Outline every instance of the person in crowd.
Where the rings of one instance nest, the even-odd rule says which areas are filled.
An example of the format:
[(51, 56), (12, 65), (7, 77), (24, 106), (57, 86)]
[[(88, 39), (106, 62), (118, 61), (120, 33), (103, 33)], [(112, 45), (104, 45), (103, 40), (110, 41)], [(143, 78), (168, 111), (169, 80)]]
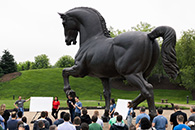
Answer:
[[(43, 128), (41, 127), (40, 129), (39, 125), (39, 121), (42, 121), (44, 123), (44, 127), (45, 129), (49, 129), (50, 124), (49, 123), (45, 118), (46, 118), (46, 114), (45, 111), (42, 111), (41, 114), (41, 118), (35, 121), (34, 123), (33, 130), (39, 130)], [(40, 124), (41, 124), (41, 123), (40, 122)]]
[(92, 118), (92, 122), (93, 123), (89, 124), (89, 130), (103, 130), (101, 126), (102, 125), (100, 125), (97, 123), (96, 122), (98, 118), (97, 116), (93, 115)]
[(59, 119), (55, 121), (54, 120), (54, 125), (58, 126), (59, 125), (63, 123), (64, 123), (64, 114), (67, 112), (61, 112), (60, 115), (60, 119)]
[(150, 120), (150, 116), (145, 113), (145, 107), (142, 107), (139, 109), (140, 113), (136, 118), (136, 123), (135, 121), (136, 127), (137, 129), (137, 124), (139, 124), (139, 121), (144, 117), (145, 117), (149, 120)]
[(18, 121), (16, 117), (16, 113), (14, 110), (11, 114), (11, 119), (8, 120), (7, 124), (7, 128), (10, 130), (16, 130), (17, 129), (17, 125)]
[(73, 105), (75, 104), (75, 99), (72, 97), (70, 96), (72, 95), (68, 95), (67, 106), (68, 106), (71, 117), (71, 122), (73, 122), (75, 114), (75, 110)]
[(166, 118), (162, 115), (163, 111), (163, 109), (162, 108), (158, 108), (157, 111), (157, 116), (155, 117), (154, 118), (152, 122), (152, 126), (156, 128), (158, 130), (165, 130), (168, 126), (168, 122)]
[(20, 111), (16, 114), (18, 115), (17, 120), (20, 121), (21, 121), (23, 114), (23, 113), (24, 112)]
[(5, 120), (2, 116), (4, 112), (1, 108), (0, 110), (0, 124), (3, 129), (5, 129), (5, 123), (4, 125)]
[[(58, 114), (60, 106), (60, 102), (58, 101), (58, 97), (56, 95), (53, 101), (52, 115), (54, 118), (54, 119), (58, 119)], [(50, 125), (51, 125), (51, 124), (50, 123)]]
[(187, 116), (186, 113), (185, 113), (181, 111), (179, 106), (177, 105), (175, 105), (174, 108), (174, 112), (172, 115), (171, 113), (170, 120), (171, 125), (173, 125), (173, 130), (175, 126), (178, 125), (177, 118), (176, 120), (177, 115), (183, 115), (184, 119), (184, 123), (183, 121), (184, 125), (187, 120)]
[(96, 122), (97, 123), (102, 126), (103, 129), (103, 123), (102, 119), (99, 118), (99, 111), (96, 110), (96, 112), (95, 110), (93, 115), (97, 116), (98, 118)]
[(28, 124), (27, 123), (27, 119), (25, 116), (23, 118), (22, 116), (22, 120), (24, 124), (25, 130), (29, 130), (30, 128)]
[(76, 130), (75, 126), (71, 124), (70, 125), (69, 119), (70, 121), (70, 114), (69, 113), (65, 113), (64, 116), (64, 123), (63, 123), (58, 126), (58, 130)]
[(124, 118), (120, 115), (118, 115), (116, 119), (117, 119), (117, 122), (113, 124), (110, 128), (110, 130), (128, 130), (128, 126), (124, 123), (122, 122), (122, 118)]
[(111, 117), (112, 119), (113, 117), (113, 116), (116, 106), (115, 101), (116, 100), (112, 99), (110, 101), (110, 110), (109, 114)]
[(48, 117), (48, 113), (49, 112), (45, 111), (46, 115), (45, 119), (49, 122), (49, 126), (52, 125), (52, 120)]
[[(114, 117), (109, 120), (109, 130), (113, 124), (116, 123), (117, 123), (117, 117), (119, 114), (120, 113), (116, 112), (114, 113)], [(123, 119), (122, 122), (123, 123), (124, 123)]]
[(188, 126), (192, 129), (190, 130), (195, 130), (195, 106), (191, 106), (190, 111), (192, 113), (188, 119), (187, 122)]
[(86, 122), (84, 123), (90, 124), (91, 123), (91, 119), (89, 115), (86, 113), (88, 113), (86, 108), (83, 108), (82, 111), (82, 116), (80, 117), (81, 119), (81, 123)]
[(25, 127), (23, 122), (22, 121), (18, 121), (17, 126), (17, 130), (25, 130)]
[(73, 123), (76, 128), (76, 130), (80, 130), (80, 127), (81, 121), (80, 117), (76, 116), (78, 117), (75, 117)]
[(80, 117), (81, 115), (82, 103), (79, 101), (79, 97), (77, 95), (75, 98), (76, 103), (74, 105), (73, 102), (71, 103), (74, 107), (75, 109), (75, 118), (76, 116)]
[(178, 124), (178, 125), (175, 126), (173, 130), (191, 130), (191, 128), (183, 123), (184, 121), (184, 116), (182, 115), (177, 115), (176, 119)]
[(132, 122), (133, 116), (132, 118), (133, 111), (134, 113), (133, 107), (133, 103), (132, 102), (128, 102), (127, 105), (127, 106), (129, 109), (127, 115), (127, 125), (129, 129), (130, 127), (130, 126)]
[(55, 125), (51, 125), (49, 128), (49, 130), (57, 130), (57, 126)]
[(7, 122), (10, 116), (10, 113), (7, 109), (6, 111), (6, 105), (4, 104), (1, 105), (1, 110), (3, 110), (3, 114), (2, 117), (4, 118), (5, 122), (4, 121), (5, 129), (6, 130), (7, 130)]
[(157, 130), (153, 127), (152, 127), (151, 123), (147, 117), (144, 117), (140, 119), (136, 126), (137, 130)]
[(18, 113), (20, 110), (23, 114), (24, 110), (23, 105), (24, 103), (29, 101), (30, 99), (30, 98), (26, 100), (22, 99), (21, 95), (20, 97), (19, 95), (18, 99), (14, 104), (14, 106), (18, 109)]
[(89, 130), (89, 128), (88, 124), (84, 122), (84, 123), (81, 124), (81, 130)]
[[(38, 123), (38, 129), (41, 130), (48, 130), (50, 129), (45, 127), (45, 122), (44, 124), (43, 120), (39, 120)], [(34, 128), (33, 127), (33, 129), (34, 129)]]

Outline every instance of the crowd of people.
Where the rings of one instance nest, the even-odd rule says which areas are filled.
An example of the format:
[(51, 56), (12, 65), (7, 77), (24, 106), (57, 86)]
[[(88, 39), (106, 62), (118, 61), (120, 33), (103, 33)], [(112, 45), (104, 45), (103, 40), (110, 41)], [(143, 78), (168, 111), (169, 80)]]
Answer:
[[(54, 97), (52, 113), (51, 114), (55, 120), (54, 123), (48, 116), (48, 111), (42, 111), (39, 118), (34, 122), (33, 126), (33, 130), (103, 130), (104, 126), (103, 120), (100, 117), (99, 111), (95, 110), (92, 116), (89, 115), (87, 109), (82, 107), (82, 103), (80, 102), (79, 97), (74, 97), (68, 96), (67, 104), (70, 112), (61, 111), (59, 119), (58, 114), (60, 106), (60, 102), (58, 101), (58, 97)], [(109, 112), (110, 118), (108, 121), (108, 129), (111, 130), (165, 130), (168, 126), (168, 121), (164, 115), (163, 117), (163, 109), (158, 107), (157, 112), (157, 116), (152, 119), (150, 117), (146, 112), (145, 107), (141, 107), (139, 110), (140, 113), (136, 116), (135, 123), (134, 125), (131, 120), (135, 117), (135, 113), (133, 109), (133, 105), (131, 101), (127, 103), (128, 110), (126, 118), (126, 124), (124, 121), (122, 115), (115, 111), (116, 105), (114, 99), (111, 99), (110, 103), (111, 103)], [(11, 113), (6, 109), (6, 105), (2, 104), (0, 108), (0, 130), (29, 130), (30, 128), (27, 122), (27, 117), (23, 113), (24, 111), (23, 104), (31, 99), (23, 100), (20, 95), (18, 99), (14, 104), (15, 108)], [(170, 116), (170, 123), (173, 127), (171, 128), (174, 130), (195, 130), (195, 106), (191, 106), (190, 110), (192, 114), (187, 119), (187, 114), (180, 110), (179, 106), (175, 105), (174, 108), (174, 112)]]

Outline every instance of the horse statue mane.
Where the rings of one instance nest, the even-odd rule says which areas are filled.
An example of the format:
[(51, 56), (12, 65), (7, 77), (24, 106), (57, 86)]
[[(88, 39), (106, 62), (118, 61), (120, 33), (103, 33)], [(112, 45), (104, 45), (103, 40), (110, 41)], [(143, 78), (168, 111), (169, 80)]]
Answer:
[(107, 29), (105, 20), (101, 14), (95, 9), (88, 7), (78, 7), (74, 8), (68, 11), (76, 10), (74, 9), (80, 9), (92, 11), (97, 15), (101, 23), (102, 28), (103, 32), (106, 37), (111, 38), (110, 33), (111, 32)]

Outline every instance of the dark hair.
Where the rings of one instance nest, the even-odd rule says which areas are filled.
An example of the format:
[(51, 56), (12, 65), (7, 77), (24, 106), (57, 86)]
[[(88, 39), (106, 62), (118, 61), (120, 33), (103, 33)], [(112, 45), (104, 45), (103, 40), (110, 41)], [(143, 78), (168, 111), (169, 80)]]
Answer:
[(93, 120), (91, 121), (95, 123), (97, 120), (98, 119), (97, 116), (93, 115), (91, 120)]
[(115, 104), (115, 101), (113, 97), (111, 100), (112, 104)]
[(42, 111), (41, 113), (41, 117), (46, 117), (46, 115), (45, 111)]
[(20, 110), (18, 113), (18, 117), (21, 118), (22, 118), (23, 114)]
[(82, 114), (85, 115), (87, 114), (87, 109), (85, 108), (82, 109)]
[(67, 112), (61, 112), (60, 117), (61, 118), (63, 118), (65, 113)]
[(159, 114), (162, 114), (163, 113), (163, 109), (162, 108), (158, 108), (157, 110)]
[(57, 126), (55, 125), (51, 125), (49, 128), (49, 130), (55, 130)]
[(24, 128), (24, 125), (23, 121), (18, 121), (17, 124), (17, 128), (22, 127)]
[(117, 121), (120, 122), (122, 121), (122, 116), (120, 115), (117, 116)]
[(143, 117), (140, 122), (141, 128), (142, 129), (149, 129), (151, 126), (151, 122), (147, 119), (149, 118)]
[(84, 123), (81, 124), (81, 129), (84, 130), (89, 130), (89, 128), (88, 124), (84, 122)]
[(58, 97), (56, 96), (54, 97), (54, 101), (56, 97), (57, 97), (57, 101), (58, 101)]
[(45, 125), (43, 121), (41, 120), (38, 121), (38, 126), (39, 128), (43, 128), (44, 124)]
[(78, 99), (80, 98), (78, 96), (74, 96)]
[(73, 123), (77, 125), (80, 125), (81, 121), (80, 117), (76, 116), (78, 117), (75, 117)]
[(140, 110), (141, 112), (145, 112), (145, 107), (141, 107)]
[(12, 112), (11, 116), (12, 118), (16, 118), (16, 112)]
[(119, 113), (118, 112), (114, 112), (114, 116), (119, 115)]
[(175, 105), (174, 108), (176, 110), (180, 109), (181, 108), (177, 105)]
[(70, 119), (70, 114), (69, 113), (65, 113), (64, 115), (64, 119), (65, 121), (69, 121)]
[(192, 111), (195, 112), (195, 106), (191, 106)]
[(46, 110), (45, 112), (45, 117), (49, 116), (48, 115), (48, 112)]
[(183, 122), (184, 120), (184, 119), (183, 115), (179, 115), (178, 114), (177, 119), (179, 122)]
[(132, 102), (128, 102), (129, 105), (128, 106), (129, 108), (133, 107), (133, 103)]
[(22, 117), (22, 121), (25, 123), (27, 123), (27, 119), (24, 115), (24, 117)]

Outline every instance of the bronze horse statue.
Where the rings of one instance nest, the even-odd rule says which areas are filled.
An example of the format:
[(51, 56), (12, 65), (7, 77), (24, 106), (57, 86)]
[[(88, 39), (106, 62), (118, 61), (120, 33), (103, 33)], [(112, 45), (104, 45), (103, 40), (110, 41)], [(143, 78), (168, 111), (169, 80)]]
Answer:
[(64, 90), (67, 95), (71, 90), (69, 83), (69, 76), (78, 77), (91, 76), (100, 78), (102, 82), (104, 88), (103, 92), (104, 94), (106, 110), (109, 110), (111, 91), (111, 87), (109, 84), (109, 78), (116, 77), (122, 77), (126, 79), (128, 83), (139, 88), (141, 92), (136, 99), (132, 101), (135, 108), (139, 104), (145, 100), (147, 100), (149, 111), (150, 116), (154, 117), (156, 114), (156, 110), (154, 102), (153, 87), (151, 84), (146, 81), (146, 78), (151, 72), (158, 59), (160, 50), (157, 42), (155, 39), (159, 37), (163, 38), (162, 50), (161, 52), (162, 58), (162, 62), (166, 73), (172, 78), (176, 78), (179, 69), (176, 63), (177, 60), (175, 52), (176, 36), (174, 29), (170, 27), (166, 26), (162, 26), (158, 27), (149, 33), (134, 31), (126, 32), (119, 35), (112, 39), (108, 30), (107, 30), (105, 21), (101, 14), (96, 10), (92, 8), (84, 7), (78, 7), (70, 10), (65, 13), (59, 13), (62, 19), (62, 23), (64, 28), (65, 39), (66, 45), (76, 44), (76, 40), (78, 32), (80, 33), (80, 47), (75, 57), (75, 64), (71, 67), (63, 69), (64, 86)]

